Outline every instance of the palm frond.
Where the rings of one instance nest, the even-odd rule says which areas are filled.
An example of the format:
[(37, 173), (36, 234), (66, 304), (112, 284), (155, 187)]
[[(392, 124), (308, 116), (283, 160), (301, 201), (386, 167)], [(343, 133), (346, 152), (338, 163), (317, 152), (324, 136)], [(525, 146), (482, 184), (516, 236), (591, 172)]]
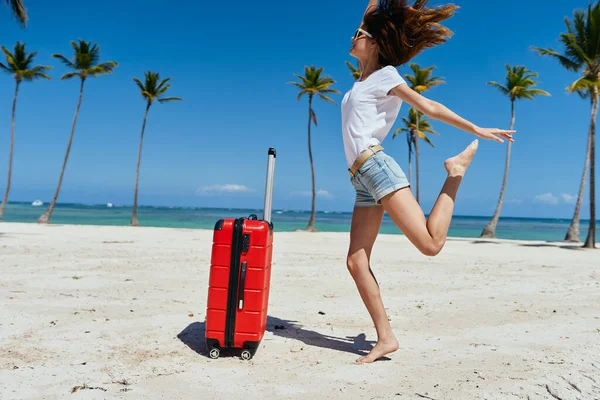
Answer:
[(2, 51), (4, 54), (8, 64), (14, 67), (14, 64), (16, 64), (16, 61), (14, 55), (7, 49), (3, 46), (2, 47)]
[(491, 82), (487, 82), (487, 84), (496, 88), (504, 94), (508, 94), (509, 93), (509, 89), (506, 88), (506, 87), (499, 83), (498, 82), (490, 81)]
[(115, 62), (110, 61), (112, 62), (106, 62), (87, 69), (87, 75), (92, 76), (96, 76), (106, 74), (111, 74), (116, 66), (119, 64)]
[(417, 92), (422, 93), (429, 90), (434, 87), (441, 84), (447, 83), (441, 79), (443, 78), (439, 76), (431, 76), (432, 72), (437, 67), (431, 66), (427, 68), (421, 68), (417, 63), (411, 63), (410, 66), (413, 72), (413, 75), (408, 74), (404, 76), (409, 83), (411, 88)]
[(19, 21), (23, 27), (26, 27), (28, 18), (27, 11), (24, 4), (22, 0), (5, 0), (6, 4), (10, 6), (12, 10), (13, 14)]
[(307, 93), (305, 90), (301, 90), (298, 94), (297, 96), (297, 100), (300, 100), (301, 99), (303, 95)]
[(548, 92), (543, 90), (537, 89), (532, 89), (525, 92), (528, 94), (534, 96), (539, 95), (550, 96), (552, 95)]
[[(157, 87), (157, 91), (159, 92), (163, 89), (164, 85), (166, 85), (171, 79), (170, 77), (163, 80), (159, 83)], [(158, 79), (158, 73), (157, 75), (157, 81)]]
[(409, 129), (405, 128), (399, 128), (395, 130), (393, 134), (392, 139), (393, 139), (398, 135), (407, 132), (407, 133), (410, 132)]
[(405, 78), (411, 85), (411, 87), (413, 87), (417, 85), (415, 77), (407, 74), (406, 73)]
[(298, 75), (299, 74), (294, 74), (295, 76), (301, 80), (303, 85), (307, 86), (310, 85), (310, 79), (304, 76)]
[(183, 101), (183, 98), (175, 97), (169, 97), (167, 98), (160, 98), (157, 100), (161, 103), (164, 103), (174, 101)]
[(67, 80), (76, 77), (81, 77), (81, 74), (77, 72), (72, 72), (64, 74), (61, 78), (61, 80)]
[(42, 78), (47, 79), (51, 79), (48, 75), (43, 72), (35, 73), (31, 70), (21, 71), (20, 76), (21, 78), (26, 81), (33, 81), (34, 79), (38, 79)]
[(431, 78), (431, 79), (428, 83), (429, 88), (439, 85), (443, 84), (447, 84), (446, 83), (444, 80), (438, 79), (440, 77), (433, 77), (435, 78)]
[[(587, 47), (585, 43), (579, 43), (575, 35), (571, 34), (562, 34), (562, 41), (566, 48), (566, 56), (573, 61), (577, 60), (584, 63), (588, 65), (592, 63), (593, 61), (587, 53), (583, 46)], [(587, 38), (584, 40), (588, 40)], [(593, 53), (591, 56), (593, 57)]]
[(171, 85), (167, 85), (161, 89), (156, 91), (156, 95), (157, 97), (161, 97), (163, 95), (170, 89)]
[(145, 90), (142, 90), (140, 93), (144, 99), (151, 103), (154, 101), (154, 96), (149, 92)]
[(25, 65), (29, 65), (33, 60), (37, 54), (37, 51), (33, 51), (25, 58), (24, 63)]
[(45, 79), (51, 79), (45, 72), (50, 70), (53, 67), (47, 66), (36, 66), (31, 69), (23, 71), (21, 75), (24, 80), (29, 81), (42, 78)]
[(328, 97), (321, 94), (319, 94), (319, 97), (323, 100), (329, 102), (333, 104), (338, 104), (335, 101)]
[(579, 92), (577, 91), (589, 92), (590, 90), (595, 84), (598, 85), (598, 82), (593, 82), (592, 80), (588, 79), (584, 76), (585, 77), (581, 77), (567, 87), (566, 90), (570, 92)]
[(312, 108), (310, 108), (309, 113), (312, 120), (315, 126), (318, 126), (316, 114)]
[(348, 61), (345, 61), (345, 63), (349, 69), (354, 80), (356, 80), (360, 79), (361, 73), (358, 67), (357, 69), (353, 64)]
[(340, 92), (336, 89), (321, 89), (320, 88), (319, 93), (325, 94), (332, 93), (336, 94), (340, 94)]
[(554, 58), (565, 68), (577, 72), (583, 65), (579, 64), (551, 49), (545, 49), (534, 47), (532, 48), (537, 51), (541, 56), (550, 56)]
[(144, 85), (142, 83), (139, 79), (134, 77), (133, 80), (138, 86), (138, 88), (142, 91), (146, 90), (145, 89)]
[(64, 56), (60, 54), (53, 54), (52, 56), (60, 61), (66, 66), (69, 68), (74, 69), (76, 69), (75, 65), (69, 60)]
[(433, 147), (435, 147), (435, 145), (433, 143), (423, 132), (419, 131), (418, 135), (420, 139), (424, 140), (427, 143)]

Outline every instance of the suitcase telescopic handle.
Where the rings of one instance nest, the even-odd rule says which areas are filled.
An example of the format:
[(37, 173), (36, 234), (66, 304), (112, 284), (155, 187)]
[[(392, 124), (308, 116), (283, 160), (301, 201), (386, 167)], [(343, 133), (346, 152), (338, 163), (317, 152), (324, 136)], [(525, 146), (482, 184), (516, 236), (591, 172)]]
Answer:
[(276, 152), (274, 148), (269, 148), (268, 153), (268, 157), (267, 170), (265, 192), (264, 207), (264, 211), (263, 220), (267, 222), (271, 222), (272, 210), (272, 202), (274, 186), (274, 174), (275, 166)]
[(245, 260), (242, 264), (241, 268), (239, 289), (238, 296), (238, 309), (243, 309), (244, 301), (244, 292), (246, 276), (247, 267), (247, 263)]

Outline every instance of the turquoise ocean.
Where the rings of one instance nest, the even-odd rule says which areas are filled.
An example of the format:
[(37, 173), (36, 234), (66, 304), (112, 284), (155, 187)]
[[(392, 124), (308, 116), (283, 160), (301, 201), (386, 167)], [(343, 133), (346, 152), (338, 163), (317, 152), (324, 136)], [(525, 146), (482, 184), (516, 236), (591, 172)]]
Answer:
[[(139, 225), (153, 227), (202, 229), (212, 229), (219, 218), (233, 218), (255, 214), (262, 218), (262, 209), (201, 208), (142, 206), (138, 211)], [(52, 224), (98, 225), (107, 225), (124, 226), (128, 225), (131, 217), (131, 206), (113, 205), (57, 204), (51, 220)], [(501, 217), (496, 232), (496, 237), (502, 239), (562, 241), (570, 223), (570, 219), (550, 219)], [(478, 238), (485, 225), (489, 222), (490, 217), (455, 215), (448, 235), (454, 237)], [(276, 231), (282, 232), (305, 228), (311, 212), (297, 210), (280, 210), (274, 209), (272, 218)], [(48, 205), (35, 206), (30, 203), (9, 203), (4, 214), (4, 222), (15, 222), (34, 223), (45, 210)], [(330, 232), (348, 232), (350, 227), (351, 212), (320, 212), (316, 214), (316, 227), (319, 231)], [(386, 213), (380, 232), (390, 234), (401, 234)], [(586, 240), (588, 221), (583, 218), (580, 222), (581, 230), (581, 241)]]

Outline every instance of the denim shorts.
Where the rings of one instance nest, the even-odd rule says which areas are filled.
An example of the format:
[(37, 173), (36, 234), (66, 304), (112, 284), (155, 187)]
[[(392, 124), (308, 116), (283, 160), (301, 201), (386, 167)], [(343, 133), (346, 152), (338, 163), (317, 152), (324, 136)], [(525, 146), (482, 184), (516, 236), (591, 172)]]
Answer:
[(381, 151), (379, 151), (368, 159), (350, 180), (356, 191), (355, 207), (369, 207), (381, 205), (381, 198), (397, 190), (410, 186), (405, 174), (396, 161), (390, 156)]

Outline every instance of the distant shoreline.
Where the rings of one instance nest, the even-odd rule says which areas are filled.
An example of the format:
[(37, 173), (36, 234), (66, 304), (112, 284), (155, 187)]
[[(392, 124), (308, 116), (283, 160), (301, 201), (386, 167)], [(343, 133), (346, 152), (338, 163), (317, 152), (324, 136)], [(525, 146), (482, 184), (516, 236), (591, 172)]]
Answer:
[[(242, 212), (241, 216), (251, 211), (260, 215), (263, 209), (257, 208), (218, 207), (210, 206), (199, 206), (159, 205), (145, 204), (147, 205), (138, 205), (138, 209), (157, 209), (180, 210), (195, 210), (218, 211), (225, 210)], [(567, 216), (563, 217), (523, 217), (507, 215), (501, 215), (499, 220), (544, 220), (567, 221), (570, 223), (572, 217)], [(101, 208), (107, 208), (106, 204), (100, 203), (89, 204), (65, 202), (56, 204), (57, 209), (70, 207)], [(36, 209), (41, 209), (40, 215), (47, 203), (36, 207), (31, 204), (34, 202), (18, 201), (11, 201), (7, 205), (22, 205)], [(453, 214), (454, 219), (455, 218), (491, 219), (492, 215), (477, 215)], [(343, 211), (321, 210), (316, 210), (316, 214), (352, 214), (352, 210)], [(309, 213), (311, 210), (293, 209), (282, 209), (274, 208), (273, 213), (280, 211), (292, 213)], [(112, 209), (123, 211), (132, 209), (132, 205), (113, 204)], [(590, 221), (586, 218), (580, 218), (581, 225)], [(600, 219), (596, 220), (600, 225)], [(425, 213), (426, 217), (429, 214)]]
[[(139, 208), (138, 216), (140, 225), (144, 227), (212, 230), (219, 219), (226, 218), (236, 218), (253, 214), (262, 217), (262, 209), (252, 209), (144, 206)], [(131, 208), (112, 204), (102, 205), (68, 204), (57, 204), (51, 220), (51, 225), (96, 226), (128, 226), (131, 219)], [(563, 241), (571, 220), (554, 218), (521, 218), (501, 217), (496, 232), (496, 239), (554, 242), (558, 243)], [(479, 239), (483, 228), (489, 222), (489, 217), (455, 215), (452, 220), (448, 236), (452, 238), (462, 238)], [(273, 220), (277, 232), (291, 232), (304, 229), (309, 219), (310, 213), (306, 211), (274, 209)], [(351, 224), (351, 212), (317, 212), (316, 229), (321, 232), (349, 232)], [(35, 223), (45, 208), (44, 206), (32, 206), (30, 202), (9, 203), (4, 216), (4, 222), (25, 223)], [(380, 229), (380, 234), (403, 235), (386, 214)], [(580, 241), (584, 241), (587, 234), (588, 221), (580, 220)]]

